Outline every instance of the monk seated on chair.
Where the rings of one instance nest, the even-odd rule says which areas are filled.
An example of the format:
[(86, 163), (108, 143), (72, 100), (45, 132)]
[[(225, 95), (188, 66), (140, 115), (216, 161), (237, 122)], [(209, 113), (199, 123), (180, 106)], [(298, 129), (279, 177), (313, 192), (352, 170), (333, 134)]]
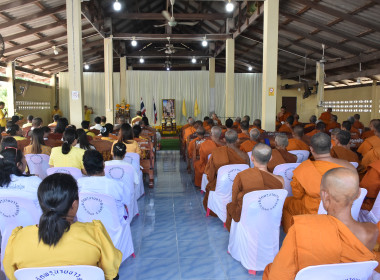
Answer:
[(287, 133), (292, 133), (293, 129), (292, 131), (292, 126), (294, 122), (294, 118), (293, 116), (289, 116), (286, 120), (284, 124), (282, 124), (278, 131), (280, 132)]
[(329, 132), (331, 132), (329, 131), (336, 128), (340, 128), (341, 126), (341, 124), (337, 122), (338, 118), (337, 115), (332, 115), (331, 118), (330, 122), (327, 124), (326, 131)]
[(341, 126), (341, 130), (345, 130), (351, 133), (351, 139), (358, 139), (360, 138), (360, 134), (358, 130), (352, 127), (352, 125), (350, 121), (343, 121)]
[(309, 151), (309, 145), (308, 145), (303, 141), (304, 135), (304, 128), (301, 126), (303, 125), (296, 125), (293, 129), (292, 136), (294, 137), (290, 139), (288, 139), (288, 144), (287, 149), (288, 151), (299, 150), (304, 150)]
[(375, 135), (374, 130), (375, 130), (374, 128), (375, 124), (380, 122), (380, 120), (378, 119), (372, 119), (369, 124), (369, 130), (365, 131), (362, 132), (361, 138), (364, 140)]
[(349, 144), (351, 138), (351, 134), (347, 131), (342, 130), (337, 133), (335, 143), (336, 141), (336, 146), (332, 147), (330, 152), (332, 157), (335, 158), (346, 160), (350, 162), (355, 162), (359, 163), (359, 159), (357, 154), (350, 149)]
[(295, 127), (297, 125), (301, 125), (301, 123), (299, 121), (299, 115), (298, 114), (294, 114), (293, 117), (294, 117), (294, 121), (292, 127)]
[(243, 121), (240, 123), (241, 133), (238, 134), (238, 137), (239, 139), (244, 138), (248, 138), (250, 137), (249, 132), (249, 122), (247, 121)]
[(338, 159), (331, 157), (330, 153), (331, 141), (330, 137), (324, 133), (318, 133), (311, 138), (311, 145), (310, 149), (315, 161), (307, 160), (301, 163), (293, 172), (293, 177), (291, 184), (293, 195), (292, 197), (287, 197), (284, 204), (282, 222), (285, 233), (289, 231), (294, 216), (305, 214), (317, 214), (321, 198), (320, 197), (320, 185), (322, 177), (328, 170), (339, 167), (345, 167), (356, 172), (356, 170), (351, 163), (345, 160)]
[(372, 136), (368, 138), (362, 143), (358, 149), (358, 153), (362, 154), (363, 158), (368, 154), (366, 153), (368, 153), (377, 148), (380, 148), (380, 122), (378, 121), (376, 121), (372, 122), (371, 120), (374, 133), (374, 136)]
[(379, 233), (376, 225), (371, 223), (361, 223), (354, 220), (351, 214), (351, 208), (354, 200), (358, 198), (360, 194), (358, 173), (350, 169), (342, 168), (334, 168), (324, 173), (320, 188), (320, 195), (324, 207), (327, 211), (328, 215), (302, 215), (294, 217), (294, 223), (287, 235), (279, 252), (272, 263), (266, 266), (262, 280), (293, 280), (298, 272), (305, 267), (326, 264), (357, 262), (375, 260), (375, 256), (372, 252), (375, 245)]
[(321, 132), (324, 133), (326, 132), (326, 126), (324, 122), (320, 121), (316, 124), (314, 131), (313, 129), (311, 132), (310, 132), (306, 134), (306, 136), (311, 137), (316, 134)]
[(255, 129), (250, 130), (249, 134), (250, 140), (247, 140), (240, 145), (240, 150), (247, 153), (251, 151), (252, 151), (253, 147), (259, 142), (260, 133), (258, 129), (254, 128)]
[[(217, 173), (220, 167), (231, 164), (249, 164), (249, 159), (248, 154), (238, 149), (236, 143), (238, 138), (237, 136), (237, 132), (233, 130), (228, 130), (225, 135), (226, 145), (213, 150), (213, 151), (205, 169), (205, 173), (207, 174), (207, 178), (209, 182), (206, 187), (206, 193), (203, 201), (204, 209), (207, 210), (208, 198), (210, 191), (215, 191), (217, 175)], [(211, 210), (211, 215), (217, 216), (215, 215)]]
[(236, 222), (239, 222), (241, 214), (244, 195), (249, 192), (258, 190), (281, 189), (284, 187), (284, 179), (280, 176), (271, 174), (266, 167), (272, 155), (272, 149), (267, 145), (260, 143), (253, 147), (251, 159), (254, 164), (254, 168), (250, 168), (238, 173), (234, 180), (232, 188), (232, 202), (227, 205), (227, 212), (226, 229), (230, 230), (232, 219)]
[(315, 115), (312, 115), (309, 120), (310, 123), (306, 124), (305, 124), (304, 128), (306, 132), (304, 133), (307, 133), (313, 130), (314, 129), (315, 129), (317, 118)]
[(259, 119), (255, 119), (252, 126), (250, 127), (249, 132), (250, 130), (255, 128), (259, 130), (260, 133), (264, 133), (266, 131), (262, 129), (261, 128), (261, 120)]
[(288, 145), (288, 138), (286, 135), (282, 134), (278, 134), (275, 138), (275, 149), (273, 149), (272, 153), (272, 157), (268, 164), (268, 168), (269, 172), (273, 172), (274, 168), (278, 165), (286, 163), (296, 163), (297, 161), (297, 156), (288, 152), (286, 149)]

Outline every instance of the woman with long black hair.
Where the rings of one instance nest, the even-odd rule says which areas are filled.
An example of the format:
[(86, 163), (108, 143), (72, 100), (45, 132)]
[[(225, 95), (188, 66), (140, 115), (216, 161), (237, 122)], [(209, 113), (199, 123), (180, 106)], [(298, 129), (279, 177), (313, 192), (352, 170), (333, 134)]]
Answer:
[(102, 223), (96, 220), (90, 223), (73, 222), (79, 206), (77, 181), (69, 174), (56, 173), (45, 178), (40, 185), (38, 189), (38, 200), (42, 210), (42, 214), (38, 225), (27, 226), (26, 228), (18, 227), (14, 230), (9, 238), (4, 257), (4, 267), (7, 277), (11, 280), (15, 280), (14, 272), (19, 269), (33, 267), (43, 267), (67, 265), (86, 265), (99, 266), (104, 272), (106, 280), (118, 279), (118, 272), (122, 257), (121, 252), (115, 248), (110, 237)]
[(24, 154), (45, 154), (50, 156), (51, 152), (51, 147), (45, 145), (44, 138), (44, 129), (42, 128), (36, 128), (32, 131), (31, 144), (25, 147), (24, 150)]

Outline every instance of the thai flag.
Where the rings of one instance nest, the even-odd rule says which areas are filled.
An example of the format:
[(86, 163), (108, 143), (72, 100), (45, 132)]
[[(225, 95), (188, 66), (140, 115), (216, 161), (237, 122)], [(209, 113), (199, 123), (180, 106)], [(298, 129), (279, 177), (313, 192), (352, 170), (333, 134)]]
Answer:
[(142, 114), (142, 116), (146, 117), (145, 113), (146, 111), (146, 109), (143, 101), (141, 97), (141, 99), (140, 110)]
[(157, 120), (157, 113), (155, 101), (153, 98), (154, 115), (154, 124), (156, 124)]

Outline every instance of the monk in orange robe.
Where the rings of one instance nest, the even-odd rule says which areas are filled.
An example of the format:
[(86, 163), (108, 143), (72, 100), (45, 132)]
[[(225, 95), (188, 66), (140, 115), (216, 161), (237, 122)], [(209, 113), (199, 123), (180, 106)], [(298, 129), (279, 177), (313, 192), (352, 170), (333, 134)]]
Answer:
[(359, 163), (359, 159), (357, 154), (350, 149), (349, 144), (351, 138), (351, 134), (347, 131), (340, 130), (336, 136), (336, 146), (332, 147), (330, 153), (333, 158), (336, 158), (349, 161), (350, 162), (355, 162)]
[(371, 211), (373, 207), (375, 201), (378, 195), (380, 188), (380, 160), (377, 160), (369, 165), (367, 168), (367, 171), (360, 183), (360, 187), (367, 189), (367, 194), (363, 202), (361, 209)]
[(320, 195), (328, 215), (302, 215), (294, 217), (294, 224), (287, 234), (280, 250), (273, 262), (266, 267), (263, 276), (263, 280), (294, 280), (298, 272), (302, 269), (311, 266), (327, 264), (358, 262), (375, 260), (376, 256), (372, 251), (376, 243), (379, 233), (376, 225), (371, 223), (361, 223), (354, 220), (351, 214), (351, 208), (354, 201), (360, 194), (359, 183), (357, 172), (343, 168), (336, 168), (329, 171), (323, 176)]
[(260, 133), (258, 129), (254, 128), (249, 132), (250, 138), (250, 140), (247, 140), (243, 142), (240, 146), (240, 150), (247, 153), (252, 151), (253, 147), (258, 143), (260, 135)]
[(293, 132), (292, 134), (293, 138), (288, 139), (288, 142), (287, 151), (300, 150), (305, 150), (309, 151), (309, 145), (306, 144), (302, 139), (304, 136), (304, 130), (302, 126), (303, 125), (298, 125), (294, 127)]
[(331, 140), (327, 134), (323, 133), (318, 133), (311, 138), (311, 145), (310, 149), (315, 161), (307, 160), (303, 162), (294, 170), (291, 184), (293, 195), (292, 197), (287, 197), (284, 204), (282, 220), (284, 231), (287, 233), (291, 225), (293, 217), (297, 215), (308, 214), (317, 214), (321, 198), (320, 197), (320, 185), (323, 174), (327, 172), (328, 170), (339, 167), (345, 167), (350, 169), (356, 171), (352, 164), (344, 160), (332, 158), (330, 154)]
[(292, 127), (294, 121), (294, 117), (293, 116), (289, 116), (286, 120), (284, 124), (282, 124), (278, 131), (284, 133), (291, 133), (293, 132)]
[(290, 112), (286, 111), (286, 107), (282, 105), (281, 110), (277, 115), (277, 119), (279, 121), (277, 122), (284, 123), (288, 117), (292, 115)]
[(188, 122), (189, 126), (184, 130), (183, 137), (183, 141), (185, 144), (188, 140), (188, 137), (196, 132), (195, 122), (193, 118), (189, 118)]
[(293, 117), (294, 117), (294, 121), (292, 126), (295, 127), (296, 125), (300, 125), (303, 124), (299, 122), (299, 115), (298, 114), (294, 114)]
[(241, 118), (239, 117), (237, 117), (234, 122), (233, 124), (233, 128), (238, 129), (238, 130), (242, 128), (240, 127), (241, 125)]
[(326, 126), (324, 122), (321, 121), (317, 123), (314, 130), (306, 134), (306, 136), (311, 137), (318, 133), (323, 132), (321, 133), (325, 133), (326, 131)]
[[(249, 158), (247, 154), (243, 152), (238, 149), (236, 144), (237, 140), (237, 132), (233, 130), (230, 130), (225, 133), (226, 146), (220, 147), (214, 150), (211, 154), (211, 156), (206, 166), (205, 171), (207, 178), (209, 182), (206, 188), (206, 193), (203, 202), (203, 204), (206, 211), (207, 209), (208, 198), (210, 190), (215, 191), (216, 184), (217, 174), (219, 168), (225, 165), (234, 164), (249, 164)], [(211, 211), (209, 212), (215, 216), (215, 214)]]
[(266, 131), (262, 129), (261, 128), (261, 120), (259, 119), (255, 119), (252, 126), (250, 127), (249, 131), (251, 131), (251, 129), (255, 128), (259, 130), (260, 133), (264, 133)]
[[(205, 130), (203, 126), (198, 126), (197, 131), (196, 129), (197, 138), (191, 140), (188, 145), (188, 155), (190, 159), (194, 159), (194, 152), (196, 153), (197, 144), (198, 145), (199, 145), (205, 141), (205, 136), (204, 138), (205, 132)], [(194, 165), (194, 162), (193, 163)]]
[(332, 113), (332, 108), (327, 108), (327, 111), (322, 113), (320, 117), (319, 116), (319, 120), (323, 121), (326, 125), (330, 122), (332, 116), (331, 111)]
[(221, 120), (220, 122), (220, 118), (219, 120), (217, 116), (215, 113), (213, 113), (211, 119), (213, 119), (214, 123), (217, 125), (222, 125)]
[(358, 153), (362, 154), (363, 157), (369, 152), (373, 149), (376, 148), (380, 147), (380, 122), (374, 122), (373, 126), (375, 135), (366, 139), (360, 146), (358, 149)]
[(242, 132), (238, 134), (238, 137), (239, 139), (244, 138), (248, 138), (250, 137), (249, 132), (249, 123), (246, 121), (242, 121), (240, 125), (241, 131)]
[(205, 129), (207, 125), (208, 127), (208, 120), (210, 119), (208, 116), (204, 117), (203, 126)]
[(284, 188), (284, 179), (280, 176), (271, 174), (267, 169), (267, 165), (271, 157), (272, 149), (267, 145), (260, 143), (253, 148), (251, 159), (254, 164), (254, 168), (250, 168), (238, 173), (234, 180), (232, 188), (232, 201), (227, 206), (227, 210), (226, 229), (230, 230), (232, 219), (236, 222), (239, 222), (241, 214), (244, 194), (259, 190), (280, 189)]
[(274, 168), (278, 165), (286, 163), (295, 163), (297, 160), (297, 156), (288, 152), (286, 149), (288, 145), (288, 138), (286, 135), (280, 134), (275, 136), (275, 149), (272, 150), (272, 157), (268, 164), (268, 168), (269, 172), (273, 172)]
[(364, 126), (363, 123), (360, 122), (360, 116), (359, 114), (355, 114), (354, 116), (354, 120), (353, 127), (359, 130), (359, 129), (364, 130)]
[(194, 165), (195, 176), (194, 183), (195, 181), (195, 186), (199, 187), (201, 186), (202, 178), (206, 166), (208, 161), (208, 155), (212, 153), (215, 149), (219, 147), (224, 146), (224, 143), (220, 141), (221, 132), (221, 128), (217, 126), (213, 126), (211, 129), (211, 139), (207, 139), (200, 145), (199, 150), (199, 161), (196, 161)]
[(375, 135), (374, 131), (374, 127), (375, 123), (376, 123), (380, 122), (380, 120), (378, 119), (372, 119), (369, 124), (369, 131), (366, 127), (364, 132), (362, 132), (361, 139), (365, 140), (366, 139), (370, 137)]
[(305, 130), (308, 129), (314, 129), (316, 125), (317, 117), (314, 115), (312, 115), (309, 120), (310, 123), (309, 124), (305, 124), (304, 128)]
[(327, 124), (326, 131), (328, 132), (333, 129), (338, 128), (340, 129), (341, 125), (341, 124), (337, 122), (338, 117), (336, 116), (338, 115), (332, 115), (330, 122)]

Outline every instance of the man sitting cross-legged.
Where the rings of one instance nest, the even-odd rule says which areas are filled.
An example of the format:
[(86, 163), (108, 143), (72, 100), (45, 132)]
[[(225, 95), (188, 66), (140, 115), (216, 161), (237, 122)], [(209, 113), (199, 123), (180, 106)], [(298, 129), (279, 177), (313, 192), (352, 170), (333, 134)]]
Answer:
[(244, 195), (252, 191), (274, 189), (282, 189), (284, 186), (284, 179), (280, 176), (271, 174), (266, 167), (272, 155), (272, 149), (267, 145), (260, 143), (253, 147), (251, 159), (254, 164), (254, 168), (250, 168), (238, 173), (234, 180), (232, 188), (232, 202), (227, 205), (227, 215), (226, 226), (229, 231), (230, 229), (232, 218), (235, 222), (239, 222), (241, 214)]
[(346, 167), (356, 172), (356, 170), (351, 163), (345, 160), (338, 159), (331, 157), (330, 153), (331, 141), (330, 137), (324, 133), (318, 133), (311, 138), (311, 145), (310, 149), (315, 161), (307, 160), (303, 162), (294, 170), (291, 184), (293, 196), (286, 198), (283, 209), (283, 215), (282, 220), (284, 231), (287, 232), (292, 224), (293, 216), (305, 214), (317, 214), (321, 199), (320, 194), (320, 185), (322, 177), (328, 170), (339, 167)]
[(378, 235), (378, 230), (376, 225), (371, 223), (361, 223), (354, 220), (351, 214), (351, 208), (354, 200), (358, 198), (360, 194), (359, 183), (359, 178), (356, 171), (345, 168), (333, 168), (325, 173), (322, 179), (320, 190), (320, 196), (328, 215), (301, 215), (294, 217), (294, 223), (287, 235), (279, 252), (272, 263), (267, 266), (264, 272), (263, 280), (293, 280), (298, 272), (305, 267), (318, 265), (367, 261), (375, 260), (375, 255), (371, 252), (375, 246)]

